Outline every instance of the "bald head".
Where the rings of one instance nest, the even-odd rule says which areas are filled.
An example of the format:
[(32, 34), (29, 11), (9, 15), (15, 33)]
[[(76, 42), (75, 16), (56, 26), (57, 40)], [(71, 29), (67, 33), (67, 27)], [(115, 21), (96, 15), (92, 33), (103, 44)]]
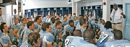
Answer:
[(85, 41), (86, 40), (93, 40), (95, 36), (95, 32), (93, 30), (89, 29), (85, 31), (83, 35)]
[(122, 36), (122, 31), (118, 30), (114, 30), (116, 31), (113, 31), (114, 35), (114, 39), (117, 40), (121, 40), (123, 37), (122, 38), (123, 34)]
[(73, 36), (78, 36), (82, 37), (82, 35), (81, 30), (76, 30), (73, 32)]

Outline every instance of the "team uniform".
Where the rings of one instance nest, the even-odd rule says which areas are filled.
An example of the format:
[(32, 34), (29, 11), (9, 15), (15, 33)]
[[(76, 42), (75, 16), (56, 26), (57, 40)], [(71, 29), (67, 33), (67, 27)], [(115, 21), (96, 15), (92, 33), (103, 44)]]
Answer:
[(67, 21), (72, 20), (74, 21), (74, 17), (70, 17), (72, 18), (67, 18)]
[[(55, 36), (55, 41), (58, 40), (59, 36), (59, 33), (63, 34), (61, 35), (64, 36), (63, 28), (59, 29), (56, 29), (55, 27), (53, 28), (51, 33)], [(63, 39), (62, 37), (61, 39)]]
[(34, 30), (31, 30), (27, 28), (26, 27), (23, 31), (24, 35), (23, 33), (23, 39), (22, 43), (23, 43), (27, 40), (28, 36), (31, 32), (34, 32)]
[(130, 47), (130, 41), (126, 40), (116, 40), (114, 41), (106, 42), (104, 47), (120, 47), (118, 46), (123, 47), (127, 47), (125, 46)]
[(65, 47), (97, 47), (95, 45), (90, 43), (83, 40), (83, 37), (75, 36), (68, 36), (65, 41)]
[(55, 38), (54, 38), (53, 34), (52, 34), (49, 32), (43, 31), (41, 31), (39, 32), (40, 36), (41, 39), (43, 44), (41, 45), (44, 46), (45, 46), (44, 43), (48, 44), (52, 44), (50, 43), (54, 42)]
[(102, 32), (101, 33), (101, 34), (97, 43), (95, 44), (99, 47), (103, 47), (105, 43), (110, 41), (114, 41), (114, 34), (110, 31), (112, 31), (112, 29), (108, 29)]
[(46, 22), (46, 19), (48, 18), (44, 17), (42, 21), (42, 23)]
[(9, 26), (12, 28), (8, 31), (11, 31), (9, 32), (10, 40), (13, 42), (15, 42), (15, 40), (13, 40), (14, 34), (13, 36), (13, 32), (16, 28), (18, 26), (14, 24)]
[(90, 43), (83, 40), (80, 40), (80, 41), (79, 45), (78, 43), (76, 47), (98, 47), (95, 45)]
[(74, 30), (74, 27), (72, 27), (68, 24), (69, 25), (64, 26), (64, 32), (65, 34), (67, 30), (68, 31), (70, 36)]
[(52, 28), (51, 34), (52, 32), (52, 34), (57, 36), (61, 31), (63, 34), (63, 28), (59, 29), (55, 29), (57, 28), (56, 27)]
[(44, 22), (51, 22), (51, 18), (46, 18), (46, 21)]
[(20, 47), (32, 47), (32, 45), (28, 43), (27, 39)]
[(76, 27), (79, 22), (79, 20), (75, 20), (77, 21), (74, 21), (74, 24)]
[(10, 38), (8, 35), (8, 33), (1, 33), (0, 36), (0, 42), (1, 46), (9, 46)]
[(19, 39), (18, 39), (14, 36), (13, 40), (19, 42), (18, 45), (19, 47), (22, 43), (23, 37), (23, 32), (24, 28), (27, 28), (26, 25), (24, 27), (22, 24), (18, 24), (16, 27), (17, 31), (18, 30), (17, 34), (19, 37)]
[(81, 30), (82, 34), (83, 37), (84, 30), (85, 32), (86, 28), (87, 27), (83, 28), (80, 26), (76, 26), (76, 30)]
[(36, 23), (34, 23), (35, 25), (35, 31), (39, 32), (43, 29), (41, 29), (41, 25), (40, 25)]
[(99, 24), (100, 31), (103, 32), (104, 30), (105, 29), (106, 29), (103, 24)]
[(63, 20), (62, 23), (63, 27), (64, 26), (68, 24), (68, 21), (64, 22)]

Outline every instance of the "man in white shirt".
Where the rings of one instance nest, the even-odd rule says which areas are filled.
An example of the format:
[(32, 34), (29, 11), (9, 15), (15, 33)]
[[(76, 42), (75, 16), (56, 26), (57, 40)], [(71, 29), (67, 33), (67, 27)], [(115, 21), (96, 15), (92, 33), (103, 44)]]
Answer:
[(114, 4), (113, 8), (114, 7), (114, 9), (112, 11), (111, 15), (110, 15), (112, 22), (112, 27), (113, 29), (117, 29), (123, 31), (123, 19), (126, 18), (126, 17), (120, 8), (119, 9), (117, 4)]

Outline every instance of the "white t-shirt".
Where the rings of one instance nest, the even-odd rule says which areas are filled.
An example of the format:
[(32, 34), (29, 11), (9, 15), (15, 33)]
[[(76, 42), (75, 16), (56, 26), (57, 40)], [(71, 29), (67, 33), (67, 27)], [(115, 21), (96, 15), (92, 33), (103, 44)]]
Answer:
[(113, 9), (111, 15), (110, 16), (112, 19), (112, 23), (118, 23), (123, 22), (123, 18), (124, 19), (122, 15), (121, 16), (122, 11), (119, 7), (117, 10)]

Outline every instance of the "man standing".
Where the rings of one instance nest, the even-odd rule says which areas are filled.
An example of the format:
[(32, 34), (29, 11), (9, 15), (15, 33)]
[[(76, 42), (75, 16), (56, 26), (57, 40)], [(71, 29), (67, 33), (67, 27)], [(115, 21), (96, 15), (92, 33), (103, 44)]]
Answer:
[(112, 11), (111, 15), (110, 15), (112, 22), (112, 27), (113, 29), (117, 29), (123, 31), (123, 19), (126, 18), (126, 17), (120, 8), (118, 8), (117, 4), (114, 4), (113, 8), (114, 7), (114, 9)]

